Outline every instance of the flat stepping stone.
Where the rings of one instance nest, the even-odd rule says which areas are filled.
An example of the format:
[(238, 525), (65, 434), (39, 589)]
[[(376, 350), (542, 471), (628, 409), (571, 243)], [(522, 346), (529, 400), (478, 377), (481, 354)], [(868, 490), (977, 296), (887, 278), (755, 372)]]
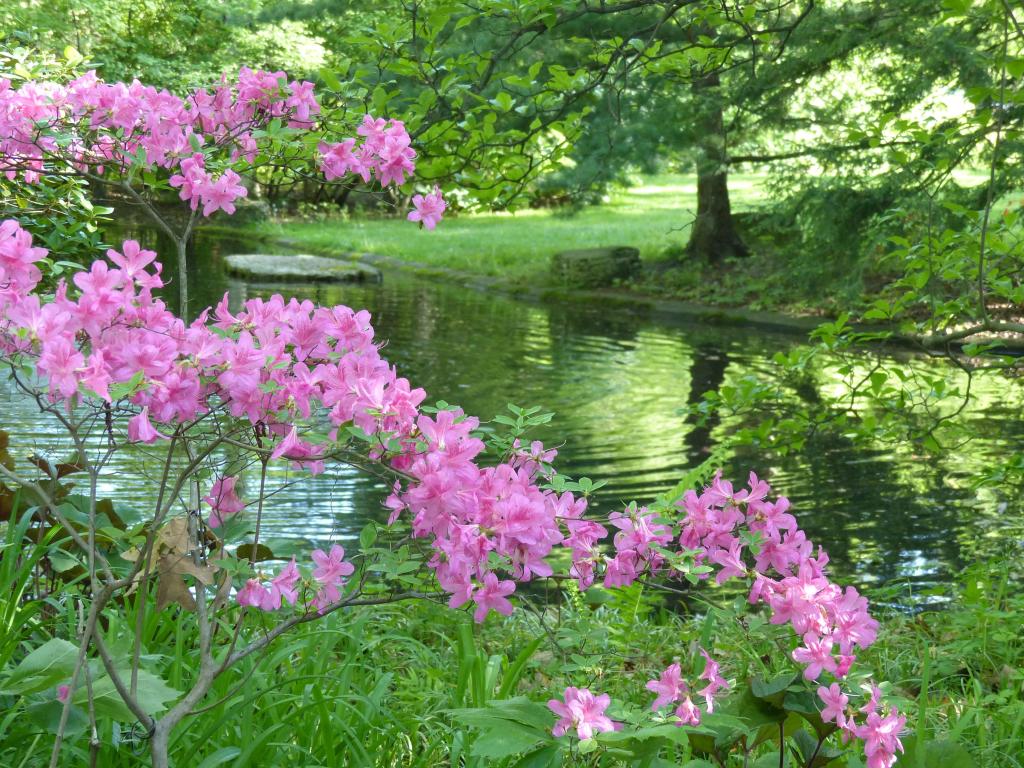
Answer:
[(306, 254), (235, 254), (226, 256), (227, 273), (244, 278), (288, 282), (381, 282), (381, 273), (376, 268), (362, 262), (336, 259)]

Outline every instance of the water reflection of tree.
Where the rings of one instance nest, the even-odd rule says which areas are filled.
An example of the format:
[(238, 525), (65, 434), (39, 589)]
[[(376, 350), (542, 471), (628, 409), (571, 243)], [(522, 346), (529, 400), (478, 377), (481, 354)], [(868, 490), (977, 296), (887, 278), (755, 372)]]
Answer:
[[(701, 403), (705, 392), (719, 389), (725, 381), (725, 374), (730, 363), (730, 359), (725, 347), (707, 342), (701, 342), (696, 344), (693, 350), (693, 362), (691, 368), (691, 382), (686, 404), (691, 409)], [(691, 465), (696, 465), (704, 460), (713, 447), (712, 432), (721, 422), (719, 411), (714, 411), (706, 419), (700, 419), (691, 411), (689, 419), (693, 425), (683, 438), (687, 456)]]

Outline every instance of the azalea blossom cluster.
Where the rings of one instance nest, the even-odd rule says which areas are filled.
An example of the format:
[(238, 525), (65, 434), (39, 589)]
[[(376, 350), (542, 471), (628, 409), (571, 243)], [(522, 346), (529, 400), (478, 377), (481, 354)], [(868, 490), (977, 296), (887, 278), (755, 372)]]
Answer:
[[(265, 585), (258, 579), (249, 579), (236, 596), (239, 605), (252, 607), (269, 612), (282, 608), (282, 600), (289, 605), (295, 605), (299, 595), (299, 586), (302, 578), (294, 557)], [(341, 598), (341, 590), (348, 576), (354, 572), (354, 566), (345, 560), (345, 548), (334, 544), (328, 553), (318, 548), (312, 551), (311, 558), (315, 566), (312, 577), (316, 586), (315, 595), (308, 603), (322, 613)]]
[[(679, 555), (689, 555), (698, 567), (697, 578), (706, 579), (716, 565), (715, 579), (718, 584), (740, 577), (750, 582), (749, 603), (767, 605), (773, 624), (789, 624), (801, 640), (791, 657), (802, 666), (806, 680), (819, 680), (826, 672), (839, 681), (846, 677), (856, 658), (855, 649), (869, 646), (876, 638), (879, 623), (868, 613), (867, 600), (852, 587), (842, 588), (826, 576), (827, 555), (820, 547), (815, 555), (814, 545), (798, 527), (785, 497), (769, 501), (770, 486), (751, 472), (748, 488), (736, 489), (719, 475), (700, 493), (688, 491), (678, 503), (679, 519), (676, 524), (641, 506), (610, 515), (609, 522), (618, 530), (613, 538), (614, 556), (604, 558), (596, 548), (599, 531), (591, 531), (583, 546), (573, 546), (573, 574), (584, 588), (594, 581), (594, 566), (603, 563), (605, 587), (629, 585), (641, 577), (674, 573), (666, 551), (676, 541)], [(866, 722), (858, 724), (853, 712), (833, 717), (845, 735), (863, 739), (869, 768), (887, 768), (895, 762), (896, 751), (903, 751), (898, 735), (905, 721), (898, 711), (882, 706), (876, 688), (865, 710)], [(682, 700), (676, 713), (681, 723), (699, 723), (699, 710), (693, 707), (678, 665), (672, 665), (647, 687), (658, 694), (653, 709)], [(708, 656), (704, 674), (710, 683), (703, 691), (711, 713), (714, 695), (723, 684), (716, 665)], [(848, 700), (837, 682), (829, 688), (819, 687), (819, 696), (830, 714), (842, 695), (842, 709)]]
[[(170, 439), (201, 416), (218, 408), (239, 420), (238, 439), (248, 436), (252, 450), (263, 450), (267, 461), (282, 461), (316, 475), (350, 429), (372, 438), (369, 456), (403, 473), (411, 480), (397, 485), (389, 501), (393, 519), (408, 509), (414, 535), (429, 538), (434, 554), (430, 562), (454, 607), (473, 600), (479, 622), (492, 610), (509, 614), (514, 583), (553, 573), (545, 558), (564, 538), (559, 521), (578, 519), (587, 508), (584, 500), (540, 488), (538, 483), (555, 454), (539, 444), (515, 449), (504, 463), (484, 468), (475, 461), (485, 445), (471, 434), (480, 423), (457, 410), (442, 410), (433, 415), (419, 411), (425, 392), (412, 386), (379, 354), (368, 313), (341, 306), (327, 308), (279, 296), (251, 299), (233, 314), (226, 298), (186, 326), (153, 293), (163, 285), (155, 253), (130, 240), (74, 277), (71, 287), (62, 281), (49, 301), (34, 292), (41, 275), (35, 264), (46, 254), (16, 222), (7, 221), (0, 230), (0, 276), (4, 280), (0, 298), (0, 353), (30, 362), (50, 400), (72, 410), (84, 400), (115, 404), (112, 388), (127, 386), (131, 409), (124, 434), (130, 442), (152, 443)], [(213, 527), (244, 509), (233, 476), (216, 477), (205, 498)], [(270, 595), (250, 583), (240, 597), (249, 605), (265, 609), (291, 594), (292, 576), (271, 583)], [(332, 426), (326, 440), (307, 440), (300, 431), (312, 418), (324, 418)], [(314, 577), (321, 583), (319, 608), (337, 598), (338, 579)]]
[[(652, 711), (656, 711), (667, 705), (680, 702), (675, 711), (678, 725), (699, 725), (701, 720), (701, 711), (691, 698), (689, 686), (683, 678), (680, 664), (676, 662), (664, 670), (658, 679), (648, 681), (646, 688), (655, 693), (656, 697), (651, 707)], [(701, 650), (705, 663), (699, 679), (708, 683), (697, 693), (705, 699), (705, 708), (707, 713), (713, 713), (715, 698), (720, 691), (729, 687), (728, 682), (719, 675), (719, 664), (703, 648)]]
[[(548, 706), (559, 718), (551, 732), (558, 738), (574, 728), (579, 739), (589, 739), (598, 733), (622, 729), (622, 724), (611, 720), (605, 713), (610, 703), (610, 697), (606, 694), (596, 695), (586, 688), (580, 689), (570, 686), (564, 691), (563, 700), (549, 699)], [(649, 681), (645, 687), (657, 695), (650, 709), (655, 712), (667, 705), (679, 703), (675, 710), (676, 725), (699, 725), (701, 721), (701, 710), (692, 700), (689, 687), (683, 678), (680, 663), (671, 664), (657, 679)], [(701, 653), (705, 663), (699, 678), (707, 683), (698, 693), (705, 699), (706, 710), (709, 714), (714, 711), (714, 700), (719, 691), (729, 687), (727, 681), (719, 675), (719, 664), (702, 648)]]
[[(586, 510), (586, 499), (539, 488), (539, 482), (556, 453), (535, 442), (528, 451), (518, 447), (506, 462), (484, 468), (475, 461), (485, 444), (472, 434), (480, 422), (457, 409), (438, 412), (434, 418), (424, 414), (417, 419), (417, 433), (427, 449), (398, 456), (394, 464), (416, 481), (404, 485), (397, 483), (387, 502), (392, 511), (390, 523), (403, 513), (410, 514), (413, 536), (431, 538), (434, 554), (428, 565), (434, 568), (441, 587), (452, 595), (448, 604), (454, 608), (472, 600), (476, 605), (475, 619), (482, 622), (490, 609), (506, 615), (513, 611), (507, 596), (515, 590), (515, 583), (552, 575), (552, 569), (545, 559), (555, 547), (567, 541), (560, 523), (577, 521)], [(506, 564), (512, 579), (500, 580), (491, 565), (493, 555)]]
[(575, 730), (578, 738), (582, 740), (592, 738), (596, 733), (620, 730), (622, 725), (612, 720), (604, 713), (610, 703), (610, 697), (606, 694), (595, 695), (587, 688), (580, 689), (573, 687), (567, 687), (561, 701), (552, 698), (547, 705), (559, 718), (552, 730), (554, 736), (559, 737), (567, 733), (570, 728)]
[(816, 693), (825, 705), (820, 714), (825, 723), (834, 723), (841, 733), (844, 742), (854, 738), (864, 741), (867, 768), (889, 768), (896, 760), (896, 751), (903, 752), (903, 747), (899, 737), (906, 724), (906, 718), (894, 709), (885, 707), (881, 699), (881, 690), (873, 684), (867, 702), (858, 710), (864, 717), (863, 722), (857, 723), (855, 714), (849, 704), (849, 698), (837, 683), (833, 683), (827, 688), (819, 687)]
[[(9, 80), (0, 78), (0, 173), (34, 184), (48, 167), (70, 166), (76, 170), (104, 174), (110, 167), (123, 174), (133, 165), (167, 171), (170, 185), (178, 189), (180, 198), (207, 217), (219, 210), (234, 214), (236, 201), (249, 194), (233, 164), (254, 164), (272, 120), (298, 130), (313, 130), (321, 110), (310, 81), (289, 80), (285, 73), (242, 68), (234, 79), (223, 78), (214, 89), (196, 88), (183, 98), (137, 81), (106, 83), (92, 70), (66, 83), (28, 81), (15, 89)], [(401, 185), (415, 170), (415, 154), (403, 122), (366, 116), (356, 132), (364, 139), (357, 148), (355, 138), (319, 143), (319, 167), (329, 181), (354, 173), (368, 183), (374, 175), (382, 186)], [(414, 197), (414, 219), (433, 229), (446, 207), (437, 189), (431, 195)]]

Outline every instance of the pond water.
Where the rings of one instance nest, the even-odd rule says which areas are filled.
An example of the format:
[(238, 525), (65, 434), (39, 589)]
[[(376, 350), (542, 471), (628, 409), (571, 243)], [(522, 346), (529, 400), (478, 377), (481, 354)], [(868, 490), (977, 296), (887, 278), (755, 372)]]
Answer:
[[(505, 410), (506, 404), (539, 405), (557, 415), (537, 437), (559, 448), (559, 471), (608, 481), (594, 501), (605, 513), (630, 500), (645, 501), (674, 484), (687, 469), (696, 465), (735, 424), (698, 428), (679, 411), (707, 390), (751, 371), (769, 371), (771, 355), (805, 342), (800, 337), (774, 335), (755, 330), (665, 320), (599, 303), (527, 303), (437, 282), (388, 273), (380, 286), (249, 285), (226, 278), (222, 262), (224, 254), (262, 250), (259, 246), (201, 232), (189, 279), (199, 306), (214, 303), (228, 290), (235, 306), (247, 297), (275, 292), (371, 310), (378, 339), (388, 342), (384, 353), (413, 384), (427, 389), (429, 403), (441, 398), (485, 419)], [(969, 483), (980, 466), (1024, 445), (1018, 406), (990, 393), (989, 405), (972, 416), (977, 439), (939, 461), (858, 446), (841, 438), (819, 439), (802, 452), (769, 461), (749, 449), (727, 458), (725, 472), (742, 481), (750, 468), (768, 478), (777, 492), (788, 496), (808, 536), (828, 549), (836, 574), (859, 584), (903, 583), (907, 600), (961, 567), (978, 537), (1006, 535), (999, 521), (1020, 518), (1020, 502), (978, 496)], [(281, 470), (270, 478), (281, 489), (269, 502), (264, 535), (273, 547), (286, 539), (350, 542), (369, 519), (382, 519), (383, 484), (346, 470), (331, 471), (311, 481)], [(4, 425), (17, 451), (59, 452), (58, 431), (22, 401), (6, 394)], [(144, 454), (109, 468), (102, 491), (111, 498), (139, 506), (154, 494), (153, 466)], [(171, 250), (151, 232), (135, 233), (149, 247), (158, 247), (169, 267)]]

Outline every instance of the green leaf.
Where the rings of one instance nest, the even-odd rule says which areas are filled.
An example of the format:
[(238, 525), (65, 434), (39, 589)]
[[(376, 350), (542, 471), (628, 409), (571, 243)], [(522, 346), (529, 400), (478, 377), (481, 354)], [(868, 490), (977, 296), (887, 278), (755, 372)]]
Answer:
[(47, 556), (54, 571), (58, 573), (64, 573), (77, 567), (81, 564), (76, 558), (69, 553), (56, 546), (49, 551)]
[(630, 741), (644, 742), (653, 739), (666, 739), (675, 743), (682, 744), (689, 742), (691, 733), (703, 733), (709, 735), (714, 735), (715, 731), (697, 726), (681, 726), (671, 723), (640, 728), (633, 731), (626, 730), (602, 733), (597, 738), (602, 743), (614, 743)]
[(561, 744), (552, 744), (540, 747), (524, 755), (519, 761), (515, 763), (513, 768), (555, 768), (561, 765), (563, 752)]
[(504, 91), (500, 91), (491, 102), (502, 111), (507, 112), (511, 110), (514, 104), (514, 101), (510, 94)]
[(926, 742), (919, 751), (916, 742), (908, 740), (905, 746), (905, 753), (900, 759), (898, 764), (912, 768), (974, 768), (979, 765), (967, 750), (958, 743), (947, 740), (934, 740)]
[[(30, 705), (26, 708), (25, 713), (29, 721), (45, 731), (52, 734), (57, 733), (62, 715), (64, 704), (55, 698), (43, 702)], [(88, 728), (89, 722), (86, 712), (77, 706), (71, 706), (64, 736), (76, 736), (82, 733)]]
[(758, 676), (751, 681), (750, 690), (756, 698), (768, 702), (774, 706), (779, 707), (783, 705), (786, 690), (797, 680), (797, 673), (784, 673), (766, 682), (762, 677)]
[(523, 696), (518, 696), (511, 699), (492, 701), (488, 703), (488, 709), (493, 712), (498, 713), (505, 718), (524, 725), (535, 728), (543, 732), (548, 732), (553, 722), (553, 715), (546, 705), (531, 700)]
[(373, 545), (377, 539), (377, 531), (376, 524), (371, 521), (362, 529), (359, 535), (359, 540), (361, 548), (365, 550), (373, 546)]
[(819, 738), (823, 741), (825, 736), (817, 738), (801, 728), (795, 732), (791, 737), (796, 744), (803, 759), (802, 761), (805, 768), (820, 768), (837, 759), (843, 755), (843, 751), (829, 747), (819, 742)]
[(533, 729), (524, 727), (512, 722), (506, 722), (482, 732), (475, 741), (471, 750), (471, 754), (478, 757), (501, 758), (531, 749), (545, 737)]
[(74, 66), (80, 63), (84, 60), (84, 56), (73, 46), (69, 45), (63, 49), (63, 55), (65, 59), (70, 65)]
[(772, 724), (777, 724), (785, 720), (788, 713), (779, 706), (775, 706), (766, 700), (757, 698), (750, 688), (746, 688), (734, 706), (736, 715), (750, 728), (755, 730), (765, 725)]
[[(97, 715), (123, 722), (131, 722), (137, 719), (127, 706), (115, 688), (112, 680), (107, 675), (94, 681), (92, 685), (93, 705)], [(76, 688), (72, 702), (77, 707), (84, 708), (88, 707), (88, 689), (86, 685), (80, 683)]]
[(778, 750), (762, 755), (753, 762), (752, 768), (777, 768), (782, 762), (780, 759), (779, 751)]
[(29, 694), (51, 688), (60, 683), (70, 680), (74, 672), (78, 656), (78, 649), (74, 644), (59, 638), (53, 638), (26, 656), (11, 673), (0, 689), (1, 693), (20, 694)]
[(240, 755), (242, 750), (239, 747), (229, 746), (217, 750), (205, 758), (196, 768), (212, 768), (226, 763), (234, 759)]
[(166, 703), (177, 699), (182, 693), (172, 688), (161, 678), (144, 669), (140, 669), (138, 673), (138, 684), (136, 697), (142, 709), (148, 714), (153, 714), (166, 709)]
[(279, 559), (272, 551), (271, 549), (263, 544), (257, 544), (254, 551), (252, 543), (246, 543), (239, 546), (236, 551), (236, 555), (239, 560), (246, 560), (252, 562), (259, 562)]
[(342, 84), (336, 74), (329, 69), (323, 68), (319, 70), (320, 78), (329, 90), (338, 91), (342, 90)]

